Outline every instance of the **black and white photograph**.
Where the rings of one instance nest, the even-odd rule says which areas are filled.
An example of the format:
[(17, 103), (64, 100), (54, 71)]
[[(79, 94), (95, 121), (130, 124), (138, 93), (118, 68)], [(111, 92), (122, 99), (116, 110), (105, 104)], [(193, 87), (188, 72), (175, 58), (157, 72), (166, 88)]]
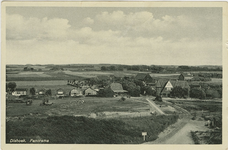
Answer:
[(225, 10), (227, 3), (212, 3), (207, 7), (206, 3), (201, 3), (202, 7), (195, 5), (188, 6), (168, 5), (164, 2), (159, 5), (149, 2), (128, 4), (116, 3), (86, 3), (52, 3), (46, 4), (41, 2), (36, 5), (31, 2), (23, 3), (5, 2), (2, 6), (2, 86), (1, 90), (2, 96), (2, 123), (4, 127), (2, 131), (2, 141), (4, 145), (65, 144), (113, 144), (150, 146), (151, 149), (154, 145), (208, 145), (221, 146), (226, 143), (224, 137), (224, 116), (227, 122), (227, 111), (224, 106), (224, 83), (223, 79), (224, 73), (224, 53), (224, 34)]

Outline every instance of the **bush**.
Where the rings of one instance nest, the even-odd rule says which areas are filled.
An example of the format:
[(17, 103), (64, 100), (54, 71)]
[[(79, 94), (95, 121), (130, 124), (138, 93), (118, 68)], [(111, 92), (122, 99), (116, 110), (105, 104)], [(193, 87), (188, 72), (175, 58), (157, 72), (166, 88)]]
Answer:
[(51, 145), (53, 143), (76, 144), (128, 144), (136, 144), (143, 143), (142, 136), (142, 131), (147, 131), (148, 135), (146, 139), (149, 141), (157, 139), (159, 133), (164, 130), (167, 126), (176, 122), (179, 117), (174, 115), (172, 116), (155, 116), (135, 118), (126, 118), (122, 120), (113, 119), (101, 120), (83, 117), (63, 116), (55, 116), (44, 118), (26, 118), (22, 121), (8, 121), (6, 124), (6, 142), (9, 143), (10, 139), (14, 138), (22, 137), (27, 139), (39, 137), (43, 139), (49, 139)]
[(206, 93), (201, 89), (196, 88), (192, 88), (190, 91), (190, 97), (193, 98), (205, 99), (206, 97)]
[(177, 86), (178, 87), (174, 87), (170, 93), (171, 96), (174, 97), (183, 98), (188, 96), (188, 89)]

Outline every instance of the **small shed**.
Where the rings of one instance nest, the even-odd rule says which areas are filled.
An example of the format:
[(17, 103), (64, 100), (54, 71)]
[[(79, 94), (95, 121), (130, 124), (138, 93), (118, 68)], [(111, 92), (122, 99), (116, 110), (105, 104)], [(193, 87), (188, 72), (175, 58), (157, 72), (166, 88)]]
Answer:
[(60, 88), (55, 92), (57, 93), (56, 96), (59, 97), (63, 97), (64, 95), (64, 90), (61, 88)]
[(81, 91), (76, 89), (77, 88), (75, 88), (71, 90), (69, 94), (69, 95), (73, 97), (74, 96), (81, 96), (82, 95)]
[(41, 89), (38, 91), (38, 95), (45, 95), (45, 91), (47, 91), (45, 89)]
[(90, 87), (88, 88), (85, 90), (84, 90), (83, 94), (87, 96), (88, 95), (97, 95), (98, 94), (96, 90)]

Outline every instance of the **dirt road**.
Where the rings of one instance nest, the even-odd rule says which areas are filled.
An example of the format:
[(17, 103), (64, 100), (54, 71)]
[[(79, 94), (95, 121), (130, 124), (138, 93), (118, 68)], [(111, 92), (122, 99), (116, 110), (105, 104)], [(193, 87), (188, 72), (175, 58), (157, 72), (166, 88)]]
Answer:
[(155, 108), (155, 109), (159, 114), (164, 115), (166, 114), (158, 107), (157, 106), (155, 103), (147, 99), (146, 99), (151, 107), (154, 108)]

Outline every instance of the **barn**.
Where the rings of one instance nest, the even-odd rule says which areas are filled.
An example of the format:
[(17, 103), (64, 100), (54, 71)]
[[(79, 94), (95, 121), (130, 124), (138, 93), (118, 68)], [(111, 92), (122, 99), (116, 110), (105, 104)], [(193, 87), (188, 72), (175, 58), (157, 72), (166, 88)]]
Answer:
[(119, 83), (112, 83), (106, 88), (108, 88), (112, 91), (117, 95), (123, 94), (128, 92), (129, 91), (123, 90), (123, 89), (122, 85)]
[(135, 77), (136, 80), (138, 80), (146, 82), (147, 84), (151, 83), (155, 83), (155, 79), (152, 78), (149, 73), (138, 73)]

